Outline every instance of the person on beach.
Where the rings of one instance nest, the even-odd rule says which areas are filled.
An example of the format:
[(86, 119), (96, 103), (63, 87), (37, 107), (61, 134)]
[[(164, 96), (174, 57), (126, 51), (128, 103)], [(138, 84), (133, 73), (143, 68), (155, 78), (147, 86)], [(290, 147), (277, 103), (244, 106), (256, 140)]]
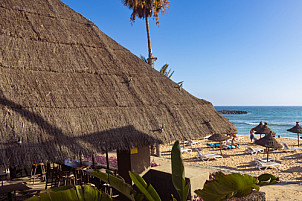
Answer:
[(255, 135), (254, 137), (255, 132), (254, 129), (251, 129), (250, 132), (250, 139), (252, 143), (253, 141), (254, 139), (255, 141)]
[(236, 146), (236, 148), (239, 148), (239, 144), (235, 144), (235, 138), (237, 138), (237, 135), (236, 134), (232, 134), (232, 139), (231, 144)]

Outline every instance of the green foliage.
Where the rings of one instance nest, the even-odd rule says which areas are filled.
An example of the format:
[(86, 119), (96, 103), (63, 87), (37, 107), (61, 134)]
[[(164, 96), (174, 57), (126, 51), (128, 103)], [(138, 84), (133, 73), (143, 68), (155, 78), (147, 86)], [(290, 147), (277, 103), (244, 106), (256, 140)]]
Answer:
[(109, 173), (95, 172), (94, 171), (93, 175), (100, 179), (104, 182), (111, 185), (112, 187), (124, 195), (129, 199), (133, 201), (135, 200), (135, 193), (133, 189), (129, 184), (125, 183), (124, 179), (117, 177)]
[(142, 55), (140, 55), (140, 59), (146, 63), (148, 63), (148, 60)]
[(167, 64), (163, 65), (163, 66), (160, 70), (159, 72), (162, 74), (163, 74), (169, 78), (171, 78), (174, 73), (174, 70), (172, 73), (170, 68), (168, 72), (167, 71), (167, 70), (169, 66), (170, 65)]
[(279, 178), (277, 178), (273, 175), (269, 174), (264, 174), (260, 175), (258, 178), (257, 176), (258, 182), (257, 184), (260, 186), (268, 185), (272, 185), (277, 183), (279, 182)]
[(140, 191), (140, 192), (144, 194), (145, 198), (150, 201), (161, 201), (161, 199), (156, 191), (151, 184), (149, 186), (142, 177), (137, 174), (133, 172), (129, 172), (130, 178), (131, 178), (133, 182), (137, 187)]
[[(149, 186), (142, 177), (135, 173), (129, 172), (130, 177), (141, 193), (135, 192), (129, 184), (125, 183), (123, 179), (115, 176), (111, 174), (98, 172), (94, 172), (93, 175), (97, 177), (106, 183), (110, 184), (114, 188), (127, 197), (131, 200), (139, 201), (143, 200), (156, 201), (160, 201), (161, 199), (156, 191), (151, 184)], [(188, 195), (190, 186), (190, 182), (185, 186), (184, 166), (183, 161), (181, 155), (179, 141), (176, 141), (173, 146), (171, 156), (172, 174), (172, 178), (173, 184), (177, 191), (182, 201), (187, 200)], [(172, 201), (176, 201), (176, 199), (172, 196)]]
[(186, 201), (187, 199), (190, 187), (190, 183), (189, 182), (186, 186), (185, 178), (184, 165), (183, 160), (181, 154), (181, 150), (180, 146), (179, 141), (176, 141), (173, 146), (172, 149), (171, 156), (172, 176), (172, 181), (174, 186), (178, 193), (181, 200), (182, 201)]
[(103, 193), (96, 188), (90, 185), (84, 185), (83, 187), (79, 186), (68, 186), (58, 187), (46, 190), (42, 192), (39, 196), (35, 196), (31, 198), (30, 198), (26, 201), (112, 201), (112, 198), (107, 194)]
[(206, 181), (202, 190), (196, 190), (195, 193), (201, 197), (204, 201), (212, 201), (227, 200), (233, 197), (241, 197), (246, 196), (252, 193), (253, 189), (259, 191), (259, 187), (257, 184), (257, 179), (246, 174), (242, 175), (238, 173), (235, 173), (226, 175), (221, 172), (218, 172), (213, 174), (213, 175), (215, 179), (211, 181)]
[[(159, 71), (160, 73), (166, 76), (171, 79), (171, 78), (174, 73), (174, 71), (172, 71), (172, 73), (170, 68), (168, 72), (167, 72), (169, 65), (170, 64), (164, 64), (160, 70)], [(146, 63), (148, 63), (148, 60), (142, 55), (140, 55), (140, 59)], [(182, 86), (183, 81), (178, 83), (179, 85), (181, 84)]]
[(130, 19), (133, 23), (135, 21), (135, 17), (144, 18), (142, 19), (146, 18), (151, 17), (153, 13), (153, 17), (156, 18), (156, 23), (158, 26), (159, 22), (159, 18), (158, 14), (161, 10), (162, 13), (165, 13), (167, 8), (169, 7), (169, 1), (167, 0), (147, 0), (149, 1), (143, 0), (122, 0), (122, 3), (130, 9), (132, 9), (132, 13)]

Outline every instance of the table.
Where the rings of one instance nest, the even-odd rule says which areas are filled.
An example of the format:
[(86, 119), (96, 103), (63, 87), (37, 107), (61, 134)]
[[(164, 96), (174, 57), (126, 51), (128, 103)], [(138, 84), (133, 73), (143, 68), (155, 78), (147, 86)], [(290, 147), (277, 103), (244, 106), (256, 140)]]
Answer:
[(16, 183), (18, 184), (13, 184), (1, 186), (0, 189), (0, 193), (5, 194), (3, 193), (7, 193), (8, 195), (8, 200), (12, 200), (11, 192), (18, 191), (16, 190), (21, 191), (32, 189), (30, 188), (24, 184), (20, 183)]
[(75, 161), (65, 160), (64, 163), (64, 165), (75, 169), (79, 169), (91, 166), (92, 164), (93, 163), (87, 162), (85, 161), (81, 163), (77, 161)]

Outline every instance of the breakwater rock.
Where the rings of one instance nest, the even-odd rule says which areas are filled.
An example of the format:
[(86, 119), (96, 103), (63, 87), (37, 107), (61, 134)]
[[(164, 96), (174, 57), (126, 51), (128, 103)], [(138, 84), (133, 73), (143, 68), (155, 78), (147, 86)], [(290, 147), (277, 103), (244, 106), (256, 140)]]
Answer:
[(217, 111), (221, 114), (246, 114), (249, 112), (245, 111), (241, 111), (229, 110), (219, 110), (221, 111)]

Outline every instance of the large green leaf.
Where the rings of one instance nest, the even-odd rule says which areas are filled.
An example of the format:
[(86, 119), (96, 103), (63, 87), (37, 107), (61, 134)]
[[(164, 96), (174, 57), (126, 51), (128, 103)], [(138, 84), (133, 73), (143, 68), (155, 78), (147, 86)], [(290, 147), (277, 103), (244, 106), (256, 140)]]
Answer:
[(124, 195), (131, 200), (135, 201), (133, 189), (132, 188), (129, 184), (125, 183), (125, 181), (121, 178), (115, 176), (107, 173), (97, 172), (93, 172), (92, 174), (106, 183), (109, 184), (115, 189)]
[(248, 195), (255, 189), (259, 192), (259, 186), (255, 183), (257, 183), (257, 179), (248, 175), (242, 175), (238, 173), (235, 173), (226, 175), (221, 172), (218, 172), (214, 174), (213, 175), (215, 179), (211, 181), (207, 181), (204, 185), (204, 187), (201, 191), (200, 189), (195, 191), (195, 193), (201, 197), (204, 201), (216, 201), (221, 200), (228, 199), (232, 197), (242, 197)]
[(258, 185), (262, 186), (266, 185), (270, 185), (275, 184), (278, 182), (279, 182), (279, 178), (277, 178), (273, 175), (269, 174), (263, 174), (259, 176), (257, 177), (259, 178), (257, 178), (259, 182)]
[(185, 177), (184, 167), (183, 160), (181, 154), (181, 150), (180, 146), (179, 141), (176, 141), (173, 146), (172, 149), (171, 156), (172, 176), (172, 181), (174, 186), (178, 193), (180, 198), (182, 201), (186, 201), (187, 199), (190, 187), (190, 183), (189, 182), (186, 186)]
[(92, 186), (88, 185), (84, 185), (83, 187), (79, 186), (67, 186), (50, 189), (44, 191), (38, 196), (33, 197), (27, 200), (28, 201), (112, 201), (112, 198), (107, 194), (103, 193), (96, 188)]
[(68, 185), (66, 186), (56, 187), (41, 191), (43, 192), (41, 193), (48, 192), (55, 192), (62, 191), (74, 188), (74, 186), (72, 185)]
[(148, 186), (144, 179), (137, 174), (133, 172), (129, 172), (130, 177), (134, 183), (140, 191), (140, 192), (144, 194), (147, 200), (152, 201), (159, 201), (161, 200), (158, 194), (151, 184)]

